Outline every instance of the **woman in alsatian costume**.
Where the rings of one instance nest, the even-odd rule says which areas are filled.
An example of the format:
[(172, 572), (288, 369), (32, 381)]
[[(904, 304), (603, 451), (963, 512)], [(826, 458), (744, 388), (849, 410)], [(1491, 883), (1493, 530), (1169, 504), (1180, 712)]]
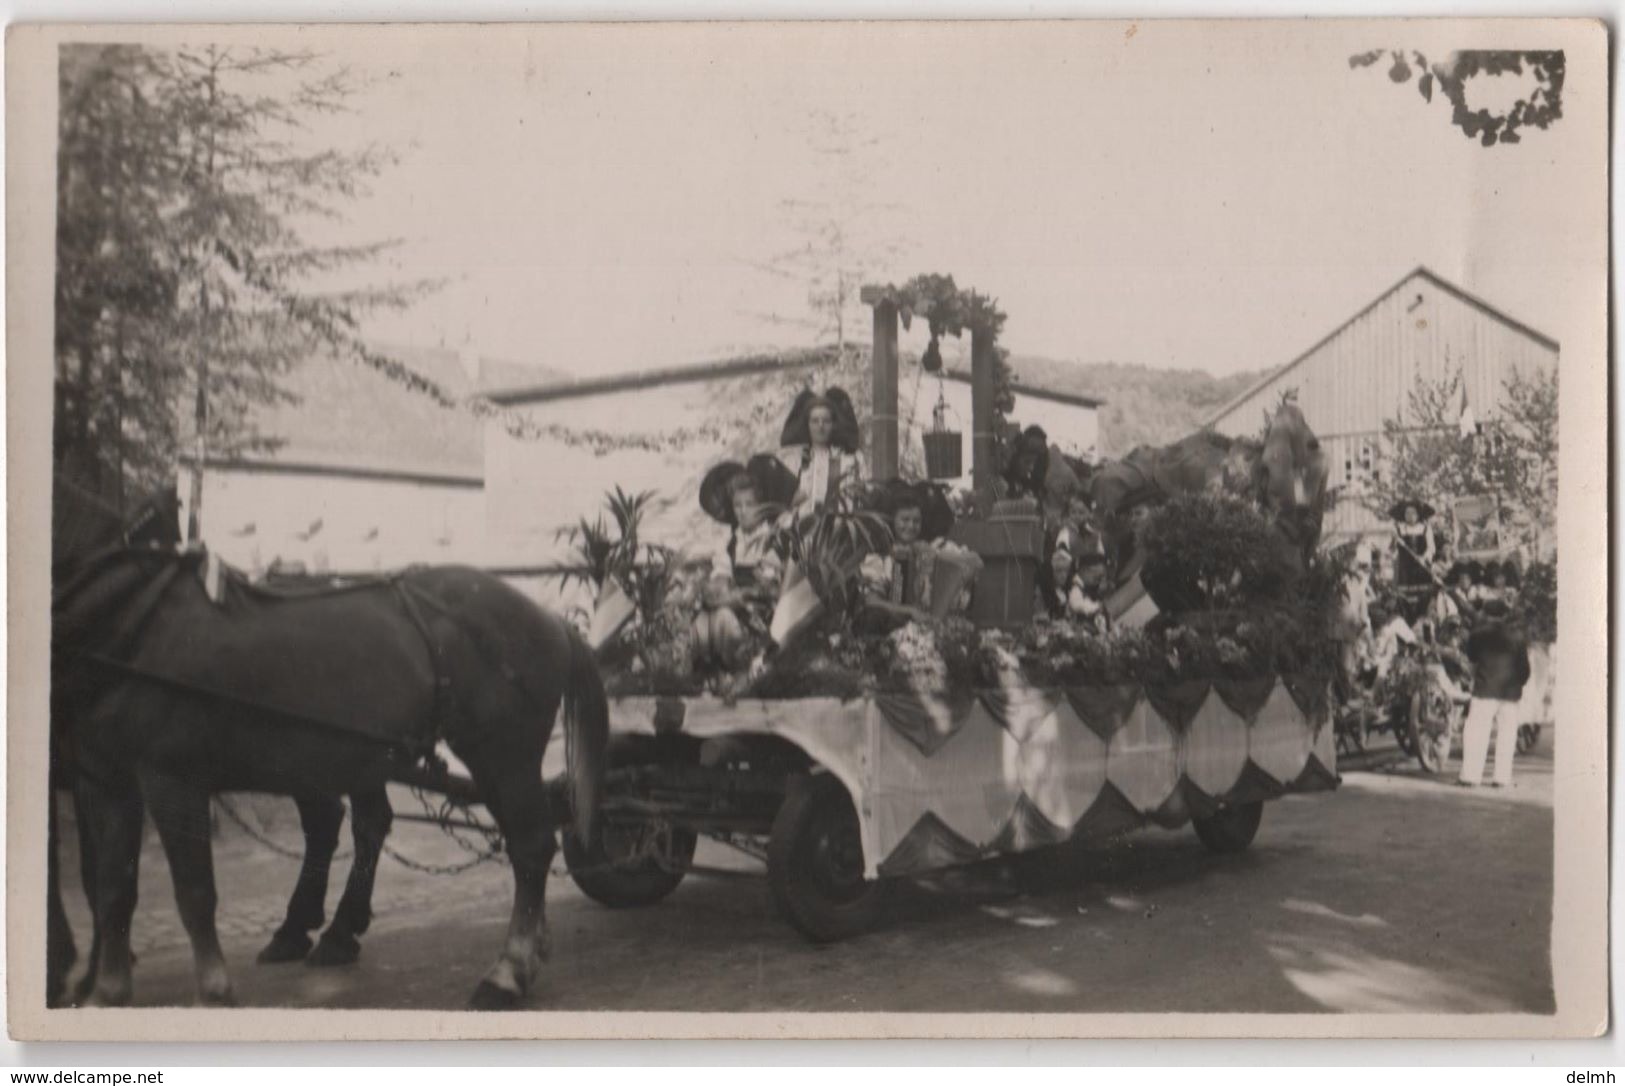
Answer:
[(862, 490), (864, 474), (860, 453), (858, 420), (849, 395), (836, 386), (820, 394), (808, 388), (797, 397), (781, 432), (781, 454), (787, 467), (795, 474), (796, 488), (792, 507), (797, 518), (804, 519), (830, 508), (849, 506)]
[[(971, 552), (945, 539), (955, 520), (945, 495), (937, 487), (894, 480), (880, 493), (878, 506), (891, 522), (894, 542), (890, 553), (869, 555), (859, 567), (871, 624), (887, 627), (958, 609), (972, 578), (980, 567), (980, 560)], [(938, 563), (952, 562), (960, 569), (960, 576), (938, 576)], [(957, 598), (941, 601), (935, 594), (945, 590)]]
[(762, 453), (743, 465), (730, 460), (714, 467), (703, 480), (700, 491), (701, 508), (715, 520), (730, 527), (729, 535), (713, 556), (711, 573), (694, 627), (697, 664), (715, 663), (731, 669), (738, 665), (752, 643), (765, 637), (782, 582), (783, 560), (771, 545), (777, 521), (794, 494), (795, 479), (774, 456)]
[(1395, 504), (1389, 511), (1393, 524), (1396, 586), (1402, 601), (1402, 616), (1413, 626), (1421, 620), (1438, 586), (1432, 567), (1438, 555), (1437, 539), (1429, 522), (1435, 511), (1428, 503), (1408, 498)]

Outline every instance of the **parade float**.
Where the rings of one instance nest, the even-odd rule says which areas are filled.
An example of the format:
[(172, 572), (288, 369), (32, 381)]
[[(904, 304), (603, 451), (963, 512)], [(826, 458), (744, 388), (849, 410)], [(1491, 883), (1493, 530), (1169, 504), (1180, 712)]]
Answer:
[[(613, 734), (602, 831), (589, 845), (565, 838), (571, 876), (591, 898), (615, 908), (659, 902), (694, 871), (698, 838), (712, 838), (764, 862), (773, 897), (790, 924), (815, 941), (845, 938), (873, 927), (896, 880), (966, 863), (1106, 838), (1151, 825), (1174, 829), (1191, 823), (1202, 841), (1221, 853), (1246, 849), (1259, 827), (1264, 802), (1292, 793), (1333, 790), (1338, 783), (1329, 701), (1333, 655), (1324, 636), (1325, 586), (1312, 575), (1281, 576), (1264, 536), (1292, 509), (1271, 508), (1267, 495), (1194, 493), (1170, 499), (1140, 534), (1179, 536), (1191, 554), (1153, 553), (1134, 566), (1167, 599), (1194, 607), (1186, 620), (1104, 630), (1033, 614), (1045, 551), (1044, 482), (1021, 457), (1020, 429), (1004, 416), (1014, 401), (996, 338), (1004, 317), (988, 300), (935, 275), (862, 293), (874, 314), (868, 493), (898, 485), (898, 325), (923, 319), (932, 332), (928, 366), (940, 336), (970, 334), (972, 371), (972, 488), (953, 497), (952, 527), (939, 531), (930, 605), (877, 628), (864, 622), (863, 563), (893, 546), (888, 520), (862, 497), (795, 519), (774, 540), (785, 562), (765, 639), (734, 631), (739, 650), (703, 621), (704, 577), (687, 581), (672, 551), (636, 540), (636, 520), (617, 515), (623, 536), (582, 549), (595, 606), (590, 624), (611, 699)], [(1221, 547), (1199, 537), (1204, 516), (1245, 520), (1246, 531)], [(775, 489), (772, 467), (734, 466), (756, 495)], [(927, 434), (927, 463), (955, 470), (942, 437)], [(728, 657), (733, 667), (695, 665)], [(728, 523), (725, 502), (712, 515)]]

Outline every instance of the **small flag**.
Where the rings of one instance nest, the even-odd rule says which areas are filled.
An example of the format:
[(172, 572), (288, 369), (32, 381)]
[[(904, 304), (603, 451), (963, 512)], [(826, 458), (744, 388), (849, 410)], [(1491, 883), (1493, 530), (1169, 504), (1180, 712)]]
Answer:
[(1476, 417), (1468, 397), (1465, 382), (1461, 388), (1461, 406), (1458, 421), (1458, 428), (1460, 436), (1464, 439), (1471, 438), (1477, 431)]
[(205, 550), (205, 569), (204, 584), (207, 597), (216, 604), (220, 603), (223, 597), (223, 582), (224, 576), (223, 567), (217, 552), (210, 550)]

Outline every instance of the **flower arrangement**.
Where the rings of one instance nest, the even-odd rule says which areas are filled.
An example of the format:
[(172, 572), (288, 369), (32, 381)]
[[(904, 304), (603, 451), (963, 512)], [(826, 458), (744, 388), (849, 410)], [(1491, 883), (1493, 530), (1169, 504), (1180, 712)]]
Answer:
[[(698, 586), (668, 553), (644, 548), (647, 560), (624, 574), (638, 604), (640, 621), (603, 657), (612, 694), (694, 695), (708, 689), (727, 698), (855, 697), (883, 692), (908, 692), (953, 700), (1005, 684), (1014, 676), (1034, 687), (1236, 679), (1284, 673), (1332, 678), (1337, 666), (1335, 647), (1325, 635), (1342, 570), (1335, 559), (1318, 559), (1306, 569), (1288, 569), (1271, 549), (1274, 536), (1262, 514), (1227, 496), (1201, 495), (1170, 502), (1144, 525), (1147, 584), (1157, 580), (1195, 607), (1168, 612), (1144, 629), (1121, 629), (1103, 635), (1091, 626), (1063, 621), (1035, 625), (1015, 633), (979, 629), (958, 616), (873, 629), (858, 619), (863, 613), (858, 571), (863, 558), (891, 547), (891, 528), (877, 512), (848, 508), (832, 509), (783, 527), (774, 543), (803, 572), (823, 607), (783, 649), (768, 651), (749, 672), (697, 677), (686, 644)], [(950, 497), (960, 512), (970, 512), (975, 496), (962, 492)]]

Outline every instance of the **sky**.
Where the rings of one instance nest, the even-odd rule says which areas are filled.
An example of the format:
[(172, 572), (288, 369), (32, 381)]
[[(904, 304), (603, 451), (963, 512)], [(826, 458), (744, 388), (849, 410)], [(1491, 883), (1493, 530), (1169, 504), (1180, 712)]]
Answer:
[[(992, 295), (1009, 315), (1002, 343), (1018, 353), (1230, 373), (1280, 365), (1300, 353), (1420, 263), (1558, 339), (1585, 270), (1574, 262), (1587, 210), (1551, 197), (1553, 181), (1591, 136), (1568, 119), (1515, 145), (1484, 149), (1449, 124), (1448, 104), (1388, 80), (1385, 67), (1351, 70), (1348, 55), (1381, 46), (1418, 48), (1436, 58), (1489, 29), (1419, 23), (1378, 29), (1406, 40), (1373, 40), (1369, 24), (1219, 24), (1052, 24), (559, 27), (417, 38), (381, 31), (320, 43), (332, 60), (377, 78), (347, 117), (316, 127), (311, 138), (389, 143), (404, 157), (352, 210), (343, 238), (400, 237), (387, 274), (446, 279), (445, 287), (407, 312), (373, 319), (367, 332), (388, 342), (468, 347), (482, 354), (584, 375), (706, 361), (755, 346), (803, 346), (811, 334), (761, 316), (804, 317), (806, 289), (758, 267), (803, 240), (784, 201), (837, 194), (885, 210), (862, 217), (856, 249), (888, 253), (873, 277), (897, 282), (930, 270)], [(829, 160), (811, 150), (810, 124), (821, 115), (848, 117), (863, 144), (845, 163), (862, 191), (832, 181)], [(1583, 89), (1569, 80), (1570, 117)], [(1485, 101), (1509, 93), (1485, 83)]]

